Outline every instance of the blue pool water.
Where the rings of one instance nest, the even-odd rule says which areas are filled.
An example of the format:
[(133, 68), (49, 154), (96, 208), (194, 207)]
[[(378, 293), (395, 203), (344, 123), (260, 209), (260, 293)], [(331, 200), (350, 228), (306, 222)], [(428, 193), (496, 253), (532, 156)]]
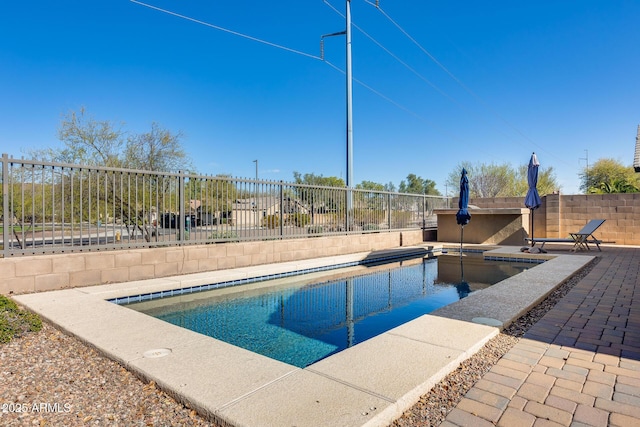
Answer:
[(233, 289), (210, 291), (127, 305), (132, 308), (171, 323), (296, 366), (303, 367), (460, 299), (477, 289), (488, 286), (532, 266), (531, 264), (487, 262), (473, 257), (464, 257), (464, 263), (456, 256), (441, 256), (436, 259), (407, 260), (389, 265), (361, 268), (347, 276), (337, 271), (329, 272), (330, 278), (315, 279), (312, 284), (303, 276), (278, 281), (278, 286), (272, 286), (267, 282), (252, 287), (238, 286)]

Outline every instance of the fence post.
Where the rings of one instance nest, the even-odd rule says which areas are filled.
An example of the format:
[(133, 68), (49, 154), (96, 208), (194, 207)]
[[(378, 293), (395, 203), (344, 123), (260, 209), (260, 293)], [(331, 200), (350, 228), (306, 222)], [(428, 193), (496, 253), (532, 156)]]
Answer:
[(351, 194), (349, 188), (345, 189), (345, 219), (344, 217), (345, 223), (345, 228), (347, 235), (351, 229), (350, 224), (350, 213), (349, 211), (351, 207), (351, 202), (350, 198)]
[(422, 198), (422, 229), (424, 230), (427, 225), (427, 197), (423, 193)]
[(9, 177), (8, 168), (8, 155), (3, 153), (2, 156), (2, 189), (3, 219), (2, 223), (3, 229), (3, 257), (8, 257), (9, 253), (9, 227), (12, 222), (9, 218), (13, 216), (9, 211), (9, 190), (8, 175)]
[(389, 192), (387, 195), (387, 207), (388, 207), (387, 211), (388, 213), (387, 218), (388, 226), (388, 230), (391, 230), (392, 218), (392, 212), (391, 199), (391, 195)]
[(284, 204), (284, 193), (283, 188), (284, 184), (282, 180), (280, 180), (279, 184), (280, 184), (279, 188), (280, 206), (279, 225), (280, 239), (284, 239), (284, 230), (283, 226), (284, 220), (284, 210), (283, 212)]
[(179, 223), (177, 224), (178, 230), (178, 240), (183, 241), (185, 240), (185, 224), (186, 220), (185, 213), (185, 205), (184, 201), (185, 191), (185, 176), (183, 171), (179, 171), (178, 184), (179, 213), (178, 218), (175, 220)]

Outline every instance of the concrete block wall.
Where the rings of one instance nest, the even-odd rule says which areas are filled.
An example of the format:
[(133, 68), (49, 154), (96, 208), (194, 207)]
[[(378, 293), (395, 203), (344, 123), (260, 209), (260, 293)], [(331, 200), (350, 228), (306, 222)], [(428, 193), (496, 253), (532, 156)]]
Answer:
[(422, 243), (422, 230), (408, 231), (281, 240), (138, 249), (0, 258), (0, 294), (9, 295), (94, 285), (164, 277), (185, 274), (323, 257), (388, 249), (403, 246), (410, 246)]
[(598, 238), (619, 244), (625, 244), (636, 245), (640, 244), (640, 193), (626, 193), (624, 194), (580, 195), (562, 196), (562, 209), (566, 210), (560, 221), (562, 230), (565, 233), (581, 228), (589, 219), (605, 219), (606, 221), (597, 233)]
[(441, 242), (459, 242), (461, 237), (465, 243), (511, 245), (523, 245), (529, 229), (530, 217), (529, 210), (522, 208), (504, 208), (500, 209), (471, 209), (471, 222), (462, 229), (457, 223), (456, 218), (457, 209), (446, 209), (434, 210), (438, 218), (438, 230), (437, 239)]
[[(640, 193), (626, 193), (622, 194), (605, 194), (573, 195), (551, 194), (542, 197), (542, 206), (534, 211), (534, 232), (536, 237), (563, 238), (568, 237), (568, 233), (580, 230), (590, 219), (605, 219), (606, 221), (595, 234), (600, 239), (606, 242), (613, 242), (624, 245), (640, 245)], [(509, 208), (524, 207), (523, 198), (470, 199), (470, 204), (483, 208)]]

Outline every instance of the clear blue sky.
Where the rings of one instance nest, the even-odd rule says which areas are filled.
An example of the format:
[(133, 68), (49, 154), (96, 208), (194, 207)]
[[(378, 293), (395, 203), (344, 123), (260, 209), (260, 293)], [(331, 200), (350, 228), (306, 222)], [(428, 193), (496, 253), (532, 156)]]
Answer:
[[(345, 0), (251, 1), (148, 0), (148, 4), (292, 50), (285, 50), (123, 0), (6, 1), (0, 9), (0, 151), (21, 157), (28, 149), (60, 145), (56, 135), (62, 114), (85, 107), (95, 119), (121, 123), (132, 133), (146, 132), (154, 120), (167, 129), (184, 132), (184, 145), (201, 173), (254, 178), (257, 158), (260, 179), (291, 181), (294, 171), (346, 178), (346, 136), (345, 77), (337, 68), (345, 70), (344, 37), (335, 37), (325, 40), (325, 62), (318, 59), (320, 35), (344, 30)], [(640, 0), (438, 1), (424, 0), (380, 1), (381, 12), (365, 0), (352, 0), (354, 79), (353, 98), (354, 148), (354, 182), (369, 181), (398, 184), (409, 172), (435, 181), (444, 194), (446, 178), (461, 161), (526, 164), (535, 150), (543, 168), (552, 166), (564, 193), (578, 193), (578, 172), (588, 163), (607, 156), (631, 166), (640, 114)]]

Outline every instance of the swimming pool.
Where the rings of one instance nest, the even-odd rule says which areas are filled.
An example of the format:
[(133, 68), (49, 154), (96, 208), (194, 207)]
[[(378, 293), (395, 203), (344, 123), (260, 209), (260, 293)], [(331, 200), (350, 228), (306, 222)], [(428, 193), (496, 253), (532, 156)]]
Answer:
[(196, 293), (131, 304), (128, 307), (174, 324), (299, 367), (303, 367), (465, 297), (471, 292), (478, 290), (532, 267), (532, 263), (484, 261), (481, 256), (443, 256), (434, 259), (416, 258), (382, 265), (354, 267)]

